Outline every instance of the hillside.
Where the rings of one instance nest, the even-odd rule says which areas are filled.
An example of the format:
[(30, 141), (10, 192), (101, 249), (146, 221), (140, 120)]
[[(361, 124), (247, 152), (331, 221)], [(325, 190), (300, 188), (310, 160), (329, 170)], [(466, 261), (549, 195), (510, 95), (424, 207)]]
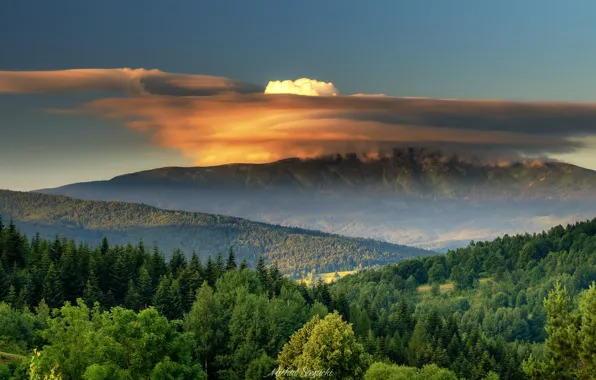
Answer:
[(110, 180), (75, 184), (40, 191), (85, 199), (136, 202), (143, 203), (166, 209), (194, 211), (236, 216), (263, 222), (311, 229), (353, 237), (362, 237), (434, 249), (462, 246), (473, 240), (489, 239), (507, 233), (536, 232), (555, 224), (564, 224), (587, 219), (596, 214), (596, 172), (568, 164), (553, 162), (514, 163), (497, 165), (462, 159), (423, 149), (395, 150), (392, 156), (363, 161), (354, 156), (305, 160), (289, 159), (267, 164), (239, 164), (210, 167), (174, 167), (157, 169), (119, 176)]
[[(506, 235), (492, 241), (473, 243), (443, 255), (434, 255), (367, 269), (347, 275), (329, 285), (322, 279), (311, 286), (283, 277), (276, 267), (259, 262), (253, 271), (238, 263), (233, 252), (218, 260), (209, 260), (203, 266), (195, 254), (188, 260), (176, 252), (167, 262), (158, 249), (150, 250), (140, 244), (87, 246), (61, 239), (27, 239), (12, 225), (0, 225), (0, 354), (11, 359), (5, 363), (0, 357), (0, 375), (8, 379), (13, 374), (25, 378), (33, 366), (46, 373), (58, 363), (64, 379), (80, 379), (80, 373), (108, 374), (99, 378), (117, 378), (111, 373), (137, 374), (139, 378), (166, 378), (171, 371), (188, 374), (181, 379), (239, 378), (262, 379), (288, 361), (288, 352), (314, 352), (343, 374), (333, 379), (406, 379), (493, 380), (592, 379), (595, 368), (594, 354), (596, 297), (596, 219), (571, 225), (554, 227), (539, 234)], [(349, 348), (329, 356), (329, 347), (337, 347), (338, 335)], [(126, 357), (143, 358), (145, 365), (130, 366)], [(34, 349), (42, 351), (28, 366)], [(337, 357), (348, 357), (344, 363), (337, 364)]]
[(179, 248), (188, 254), (195, 250), (204, 261), (208, 255), (214, 256), (219, 252), (226, 252), (230, 246), (234, 247), (240, 259), (246, 258), (251, 265), (255, 264), (259, 254), (264, 254), (267, 260), (277, 263), (282, 272), (298, 275), (314, 270), (318, 272), (328, 272), (338, 270), (350, 270), (358, 267), (395, 262), (414, 256), (424, 256), (430, 252), (420, 249), (364, 239), (356, 239), (296, 228), (284, 227), (249, 221), (244, 219), (210, 214), (163, 210), (142, 204), (118, 202), (84, 201), (68, 197), (42, 194), (0, 190), (0, 213), (5, 220), (14, 219), (19, 228), (31, 235), (38, 231), (43, 237), (52, 238), (56, 235), (71, 237), (96, 245), (106, 235), (112, 243), (123, 244), (142, 240), (145, 245), (158, 244), (169, 255), (174, 248)]
[(78, 195), (78, 192), (113, 190), (147, 186), (165, 191), (206, 190), (216, 189), (274, 191), (287, 190), (299, 193), (313, 193), (317, 194), (363, 192), (369, 195), (388, 195), (419, 198), (490, 200), (503, 199), (596, 199), (596, 172), (568, 164), (556, 162), (521, 162), (498, 165), (460, 160), (456, 157), (422, 149), (395, 150), (393, 156), (367, 160), (361, 160), (354, 156), (313, 159), (288, 159), (266, 164), (234, 164), (209, 167), (167, 167), (118, 176), (110, 180), (70, 185), (55, 189), (46, 189), (45, 192)]

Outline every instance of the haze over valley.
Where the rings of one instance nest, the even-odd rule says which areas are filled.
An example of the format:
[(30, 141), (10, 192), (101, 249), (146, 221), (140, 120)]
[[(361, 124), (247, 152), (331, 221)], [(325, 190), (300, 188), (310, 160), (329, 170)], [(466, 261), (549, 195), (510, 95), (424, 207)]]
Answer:
[(110, 180), (75, 184), (40, 191), (51, 194), (66, 195), (82, 199), (137, 202), (167, 209), (203, 212), (243, 217), (253, 220), (298, 227), (355, 237), (362, 237), (438, 250), (466, 245), (471, 240), (487, 240), (505, 234), (538, 232), (551, 225), (566, 224), (588, 219), (596, 213), (596, 172), (560, 162), (539, 160), (495, 164), (443, 154), (431, 148), (397, 149), (389, 156), (364, 160), (353, 155), (310, 159), (288, 159), (268, 164), (234, 164), (211, 167), (169, 167), (118, 176)]

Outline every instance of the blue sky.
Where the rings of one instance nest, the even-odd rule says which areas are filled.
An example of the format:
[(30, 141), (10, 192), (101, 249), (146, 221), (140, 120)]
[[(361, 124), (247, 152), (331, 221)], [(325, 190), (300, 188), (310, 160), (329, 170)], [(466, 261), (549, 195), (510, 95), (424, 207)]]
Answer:
[[(4, 1), (0, 15), (0, 70), (51, 70), (81, 68), (157, 68), (163, 71), (214, 75), (264, 85), (270, 80), (306, 77), (333, 82), (342, 93), (382, 93), (390, 95), (482, 99), (542, 100), (596, 102), (596, 50), (593, 46), (596, 36), (596, 2), (585, 0), (567, 2), (550, 0), (500, 1), (457, 0), (383, 1), (224, 1), (46, 1)], [(84, 94), (56, 95), (0, 95), (0, 188), (29, 189), (86, 180), (108, 178), (120, 173), (173, 164), (185, 165), (190, 163), (174, 151), (166, 151), (151, 144), (148, 137), (123, 128), (114, 120), (48, 115), (44, 108), (76, 105), (91, 98)]]

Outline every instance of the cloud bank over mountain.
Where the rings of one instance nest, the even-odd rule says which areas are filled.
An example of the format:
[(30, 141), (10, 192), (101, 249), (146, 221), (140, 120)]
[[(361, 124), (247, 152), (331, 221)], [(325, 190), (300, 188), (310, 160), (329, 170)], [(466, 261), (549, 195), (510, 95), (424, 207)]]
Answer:
[(0, 71), (0, 93), (42, 93), (83, 91), (110, 92), (123, 95), (118, 97), (103, 97), (72, 109), (50, 110), (55, 113), (92, 115), (104, 118), (121, 119), (124, 126), (140, 133), (148, 134), (157, 146), (176, 149), (198, 165), (211, 165), (238, 162), (266, 162), (289, 157), (305, 158), (338, 153), (381, 154), (397, 147), (410, 146), (429, 146), (455, 152), (467, 152), (493, 159), (509, 159), (522, 156), (545, 156), (572, 152), (582, 147), (582, 138), (596, 135), (596, 104), (462, 100), (455, 99), (401, 98), (373, 94), (341, 95), (335, 84), (304, 78), (294, 81), (271, 81), (265, 88), (215, 76), (167, 73), (157, 70), (133, 69), (81, 69), (77, 70), (22, 72)]

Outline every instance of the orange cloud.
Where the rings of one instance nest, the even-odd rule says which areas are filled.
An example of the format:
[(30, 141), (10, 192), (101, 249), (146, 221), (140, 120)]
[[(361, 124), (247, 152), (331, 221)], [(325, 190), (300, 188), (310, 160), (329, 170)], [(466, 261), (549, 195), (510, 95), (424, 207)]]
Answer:
[(381, 95), (340, 95), (333, 84), (303, 78), (297, 81), (270, 82), (266, 89), (215, 76), (164, 73), (158, 70), (130, 69), (84, 69), (41, 72), (0, 72), (0, 93), (30, 93), (84, 91), (112, 91), (128, 95), (127, 97), (99, 99), (74, 110), (52, 110), (63, 114), (82, 113), (107, 118), (122, 119), (125, 126), (141, 133), (148, 134), (156, 145), (177, 150), (198, 165), (211, 165), (238, 162), (267, 162), (290, 157), (304, 158), (337, 153), (359, 153), (372, 157), (402, 146), (425, 146), (458, 152), (467, 151), (503, 159), (536, 155), (547, 155), (567, 153), (581, 147), (583, 137), (596, 135), (596, 104), (514, 102), (498, 101), (445, 100), (422, 98), (399, 98)]
[[(177, 149), (198, 165), (214, 165), (235, 162), (267, 162), (290, 157), (308, 158), (321, 155), (352, 152), (372, 154), (399, 146), (427, 145), (431, 146), (478, 147), (489, 150), (511, 152), (516, 150), (540, 153), (555, 150), (574, 149), (578, 144), (567, 141), (561, 136), (533, 133), (531, 128), (482, 128), (487, 123), (474, 124), (475, 113), (484, 114), (496, 111), (500, 119), (515, 111), (516, 104), (466, 102), (454, 103), (449, 108), (439, 107), (435, 101), (388, 98), (366, 98), (344, 97), (315, 98), (290, 95), (244, 95), (227, 93), (212, 96), (183, 98), (160, 96), (98, 100), (88, 104), (80, 111), (110, 118), (133, 119), (125, 124), (132, 129), (150, 134), (154, 142), (163, 147)], [(425, 121), (430, 116), (436, 117), (449, 125)], [(440, 109), (442, 116), (428, 114)], [(596, 117), (596, 110), (591, 111)]]

